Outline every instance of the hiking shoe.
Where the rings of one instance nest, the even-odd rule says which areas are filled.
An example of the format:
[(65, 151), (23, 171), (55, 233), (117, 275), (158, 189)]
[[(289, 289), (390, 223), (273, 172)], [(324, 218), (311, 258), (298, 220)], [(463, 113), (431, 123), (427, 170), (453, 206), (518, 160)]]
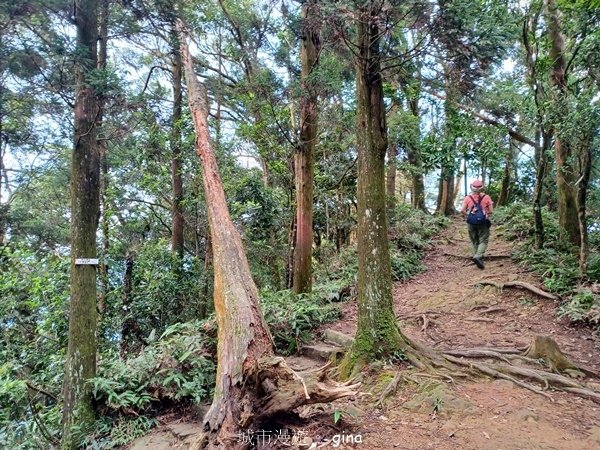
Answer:
[(484, 269), (485, 267), (484, 263), (482, 259), (477, 257), (473, 257), (472, 259), (473, 261), (479, 269)]

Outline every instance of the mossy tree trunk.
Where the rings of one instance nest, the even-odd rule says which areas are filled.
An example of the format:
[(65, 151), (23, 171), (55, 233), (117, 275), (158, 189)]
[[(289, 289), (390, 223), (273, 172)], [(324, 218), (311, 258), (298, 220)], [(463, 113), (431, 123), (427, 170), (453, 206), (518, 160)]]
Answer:
[(358, 184), (357, 190), (358, 204), (358, 283), (357, 287), (358, 319), (356, 335), (352, 345), (341, 365), (341, 373), (346, 376), (361, 365), (371, 360), (402, 349), (408, 344), (397, 325), (393, 309), (390, 255), (387, 233), (385, 177), (385, 156), (388, 144), (383, 96), (382, 76), (380, 69), (380, 47), (381, 31), (378, 26), (376, 2), (366, 2), (358, 11), (357, 26), (357, 55), (355, 59), (357, 108)]
[(96, 375), (96, 323), (97, 319), (96, 300), (96, 267), (92, 265), (76, 265), (75, 258), (93, 258), (97, 257), (96, 237), (99, 215), (99, 187), (100, 159), (96, 140), (99, 105), (95, 91), (88, 81), (88, 76), (97, 66), (98, 0), (81, 0), (75, 3), (75, 22), (77, 31), (76, 90), (74, 117), (74, 145), (72, 155), (71, 190), (71, 280), (68, 347), (66, 358), (63, 391), (62, 440), (61, 449), (73, 449), (78, 447), (76, 433), (88, 432), (94, 421), (91, 387), (87, 382)]
[(458, 108), (459, 94), (458, 89), (453, 84), (458, 77), (452, 71), (457, 69), (450, 68), (447, 64), (444, 66), (446, 98), (444, 102), (445, 122), (445, 146), (440, 175), (438, 197), (438, 202), (436, 213), (441, 215), (450, 216), (456, 213), (456, 209), (454, 205), (455, 195), (455, 186), (456, 140), (454, 128), (454, 124), (458, 116)]
[(318, 58), (320, 51), (320, 34), (318, 12), (318, 2), (314, 0), (309, 0), (302, 4), (302, 16), (301, 63), (302, 67), (301, 80), (303, 96), (300, 102), (300, 142), (294, 156), (296, 199), (296, 221), (293, 272), (293, 292), (298, 293), (306, 293), (311, 291), (312, 285), (312, 255), (313, 233), (313, 195), (314, 151), (317, 137), (318, 101), (314, 71), (318, 63)]
[(563, 136), (562, 128), (569, 128), (566, 123), (568, 111), (567, 62), (565, 55), (565, 46), (557, 4), (555, 0), (544, 0), (544, 9), (548, 32), (548, 37), (550, 45), (550, 59), (552, 63), (552, 68), (550, 76), (550, 81), (552, 88), (553, 107), (557, 116), (554, 129), (554, 143), (556, 164), (559, 224), (561, 234), (563, 238), (578, 246), (582, 243), (578, 217), (576, 178), (574, 164), (574, 156), (571, 141)]

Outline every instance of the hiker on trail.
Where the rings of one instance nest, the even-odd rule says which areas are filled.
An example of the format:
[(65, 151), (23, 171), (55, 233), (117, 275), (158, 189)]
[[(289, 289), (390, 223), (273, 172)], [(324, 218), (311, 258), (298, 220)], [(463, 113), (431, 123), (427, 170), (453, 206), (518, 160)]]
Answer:
[(483, 193), (484, 187), (482, 180), (475, 180), (470, 184), (471, 193), (465, 197), (461, 209), (461, 213), (467, 220), (469, 236), (473, 247), (473, 255), (472, 259), (479, 269), (485, 269), (483, 258), (488, 244), (491, 224), (489, 217), (493, 211), (493, 203), (489, 195)]

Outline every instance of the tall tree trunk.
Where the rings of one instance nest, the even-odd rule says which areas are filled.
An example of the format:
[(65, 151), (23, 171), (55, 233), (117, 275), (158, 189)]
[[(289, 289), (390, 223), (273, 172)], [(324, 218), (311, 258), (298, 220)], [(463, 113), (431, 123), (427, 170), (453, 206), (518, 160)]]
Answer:
[(210, 229), (214, 271), (214, 298), (218, 329), (218, 365), (214, 401), (205, 419), (211, 430), (224, 438), (239, 427), (237, 423), (243, 404), (235, 404), (243, 396), (241, 388), (245, 372), (257, 364), (260, 358), (273, 354), (273, 343), (260, 309), (258, 291), (251, 277), (250, 270), (240, 236), (229, 215), (226, 200), (218, 170), (216, 159), (211, 146), (207, 120), (208, 108), (204, 86), (198, 83), (186, 42), (182, 24), (178, 24), (182, 59), (188, 90), (188, 97), (196, 134), (196, 151), (202, 163), (203, 179)]
[(2, 186), (4, 179), (5, 170), (4, 161), (5, 151), (3, 131), (3, 113), (2, 109), (3, 105), (3, 87), (0, 81), (0, 262), (2, 262), (3, 254), (3, 249), (5, 245), (7, 223), (8, 205), (2, 202)]
[(444, 103), (445, 125), (444, 138), (447, 144), (444, 150), (445, 154), (442, 163), (437, 213), (447, 216), (450, 216), (456, 213), (454, 202), (454, 193), (456, 149), (456, 138), (453, 125), (458, 117), (459, 90), (454, 84), (458, 77), (454, 74), (455, 68), (451, 68), (448, 64), (444, 64), (444, 71), (446, 98)]
[(96, 140), (99, 109), (95, 91), (88, 83), (88, 75), (97, 68), (98, 0), (79, 0), (75, 5), (75, 20), (77, 32), (76, 91), (74, 118), (74, 144), (72, 156), (71, 189), (71, 278), (69, 330), (63, 389), (63, 411), (62, 420), (63, 434), (61, 446), (64, 450), (78, 448), (77, 434), (88, 432), (93, 424), (95, 414), (92, 401), (91, 388), (87, 381), (96, 375), (96, 266), (76, 264), (76, 258), (97, 258), (96, 237), (99, 212), (99, 184), (100, 162)]
[(556, 170), (557, 178), (559, 225), (561, 237), (580, 247), (581, 242), (581, 235), (579, 226), (577, 202), (577, 193), (575, 185), (575, 175), (572, 144), (569, 139), (563, 138), (562, 130), (568, 113), (567, 68), (564, 39), (562, 35), (560, 19), (556, 0), (544, 0), (545, 12), (548, 30), (548, 36), (550, 43), (550, 59), (552, 63), (552, 70), (550, 76), (550, 81), (553, 88), (552, 92), (555, 111), (558, 116), (555, 121), (554, 138), (555, 157), (557, 166)]
[[(410, 171), (412, 182), (412, 206), (425, 212), (428, 212), (425, 203), (425, 192), (423, 172), (423, 164), (420, 151), (416, 143), (412, 143), (406, 147), (407, 159), (411, 167)], [(416, 129), (419, 130), (420, 126), (420, 113), (418, 104), (420, 88), (415, 95), (415, 92), (410, 92), (408, 103), (411, 113), (416, 120)]]
[(460, 189), (461, 181), (465, 175), (462, 171), (456, 176), (453, 189), (453, 205), (455, 205), (458, 199), (458, 197), (460, 193)]
[(515, 157), (515, 153), (518, 147), (516, 143), (509, 137), (509, 146), (508, 150), (505, 155), (505, 161), (500, 194), (496, 204), (498, 206), (506, 206), (509, 201), (510, 189), (511, 183), (512, 185), (511, 175), (513, 171)]
[[(106, 299), (109, 288), (109, 268), (107, 263), (110, 245), (109, 208), (108, 189), (109, 185), (108, 144), (106, 139), (101, 138), (97, 140), (98, 149), (100, 157), (101, 174), (100, 175), (100, 198), (101, 218), (102, 244), (101, 257), (98, 268), (98, 272), (100, 284), (100, 291), (98, 297), (98, 311), (100, 316), (104, 313), (106, 306)], [(109, 6), (110, 0), (100, 0), (99, 17), (99, 41), (97, 68), (101, 70), (106, 70), (107, 61), (107, 57)], [(99, 109), (97, 121), (97, 129), (101, 132), (104, 119), (104, 109), (106, 101), (106, 95), (98, 95)]]
[(386, 181), (387, 207), (389, 215), (390, 221), (393, 221), (393, 215), (397, 200), (396, 197), (396, 183), (398, 150), (396, 144), (392, 145), (389, 145), (387, 150), (388, 158), (388, 163)]
[(581, 238), (579, 256), (579, 268), (581, 278), (585, 277), (587, 273), (587, 261), (589, 250), (586, 209), (587, 195), (590, 179), (592, 163), (592, 157), (591, 142), (584, 138), (582, 147), (580, 151), (579, 160), (579, 165), (580, 177), (578, 187), (578, 216)]
[(439, 180), (438, 199), (438, 204), (436, 213), (441, 215), (450, 216), (456, 213), (456, 210), (454, 206), (454, 168), (442, 167)]
[(312, 255), (313, 233), (313, 189), (314, 151), (317, 138), (318, 103), (318, 95), (315, 83), (311, 80), (311, 75), (316, 67), (320, 50), (320, 22), (318, 16), (318, 0), (309, 0), (302, 5), (302, 15), (303, 21), (301, 51), (301, 61), (302, 67), (301, 80), (303, 96), (300, 105), (300, 138), (299, 147), (294, 156), (296, 199), (296, 238), (294, 252), (293, 277), (293, 292), (298, 293), (307, 293), (311, 291), (312, 285)]
[(172, 152), (171, 170), (172, 186), (172, 233), (171, 246), (172, 252), (182, 258), (184, 251), (184, 223), (182, 203), (183, 199), (183, 186), (181, 160), (181, 127), (182, 97), (182, 70), (181, 57), (179, 49), (177, 32), (173, 30), (171, 38), (173, 43), (172, 52), (173, 103), (173, 108), (171, 122), (171, 140), (170, 144)]
[(538, 137), (537, 141), (542, 140), (541, 145), (537, 147), (535, 152), (536, 156), (536, 180), (534, 190), (533, 206), (534, 218), (535, 248), (540, 249), (543, 247), (545, 236), (542, 213), (544, 185), (547, 172), (548, 160), (548, 153), (551, 142), (551, 136), (538, 130)]
[(357, 108), (358, 184), (357, 188), (358, 208), (358, 283), (357, 287), (358, 317), (357, 329), (354, 341), (341, 366), (342, 375), (348, 375), (357, 367), (370, 360), (387, 355), (406, 346), (407, 342), (400, 331), (394, 314), (392, 300), (391, 268), (387, 230), (385, 178), (385, 156), (388, 144), (382, 78), (380, 70), (380, 53), (379, 46), (381, 34), (374, 1), (368, 1), (359, 11), (357, 22), (357, 55), (355, 59)]

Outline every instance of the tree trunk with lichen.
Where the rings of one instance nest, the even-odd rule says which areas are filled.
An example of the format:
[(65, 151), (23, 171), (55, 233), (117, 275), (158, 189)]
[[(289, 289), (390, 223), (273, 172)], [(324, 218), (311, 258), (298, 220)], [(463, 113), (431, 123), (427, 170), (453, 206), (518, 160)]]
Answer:
[(240, 430), (259, 429), (265, 420), (304, 404), (327, 401), (354, 394), (352, 387), (344, 386), (325, 386), (322, 374), (302, 379), (287, 367), (282, 358), (275, 357), (273, 342), (261, 311), (258, 291), (252, 278), (241, 238), (230, 217), (214, 153), (211, 145), (207, 119), (208, 107), (205, 88), (197, 79), (187, 44), (185, 27), (179, 20), (177, 24), (184, 73), (188, 88), (188, 98), (196, 135), (196, 152), (202, 163), (204, 189), (207, 206), (213, 255), (214, 279), (214, 301), (218, 331), (216, 384), (213, 402), (204, 419), (204, 429), (191, 448), (238, 449), (248, 448), (248, 443), (237, 440)]
[(554, 139), (555, 152), (558, 202), (559, 226), (560, 235), (566, 240), (577, 246), (581, 244), (581, 236), (578, 217), (577, 196), (573, 150), (571, 141), (563, 136), (562, 128), (564, 128), (568, 113), (567, 60), (565, 56), (565, 46), (557, 4), (555, 0), (545, 0), (544, 4), (550, 44), (550, 59), (552, 66), (550, 77), (554, 110), (558, 116), (556, 120)]
[(311, 79), (311, 75), (317, 64), (320, 51), (320, 38), (319, 21), (317, 17), (318, 4), (316, 0), (309, 0), (302, 5), (303, 30), (302, 35), (301, 53), (302, 71), (301, 77), (304, 96), (300, 103), (300, 138), (299, 147), (294, 156), (296, 199), (296, 221), (293, 272), (293, 292), (298, 293), (307, 293), (311, 291), (312, 285), (312, 255), (313, 233), (313, 191), (314, 151), (317, 138), (317, 105), (318, 97), (315, 84)]
[(347, 376), (364, 364), (372, 360), (410, 347), (410, 343), (400, 332), (393, 310), (390, 254), (387, 232), (385, 174), (385, 156), (388, 145), (379, 48), (381, 33), (379, 29), (375, 5), (370, 2), (359, 10), (360, 15), (357, 20), (357, 56), (355, 60), (357, 107), (358, 185), (357, 189), (358, 205), (358, 283), (357, 288), (358, 316), (357, 331), (352, 345), (341, 364), (340, 371), (343, 376)]
[(96, 92), (88, 82), (88, 76), (97, 68), (98, 0), (82, 0), (76, 3), (75, 20), (77, 30), (76, 93), (74, 116), (74, 140), (71, 175), (71, 255), (69, 332), (63, 388), (62, 449), (79, 449), (79, 438), (89, 431), (93, 425), (95, 414), (92, 399), (91, 385), (87, 381), (96, 375), (96, 323), (97, 319), (96, 298), (96, 266), (76, 264), (76, 258), (97, 258), (96, 233), (98, 225), (100, 189), (100, 157), (96, 140), (99, 109)]

